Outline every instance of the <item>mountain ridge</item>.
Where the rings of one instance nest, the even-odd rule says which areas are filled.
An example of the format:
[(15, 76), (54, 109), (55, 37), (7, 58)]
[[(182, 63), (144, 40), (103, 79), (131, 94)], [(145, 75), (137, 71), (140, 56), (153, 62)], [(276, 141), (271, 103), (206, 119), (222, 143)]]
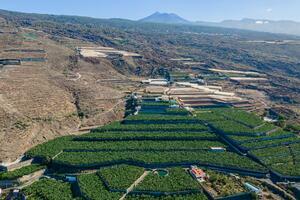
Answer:
[(176, 14), (172, 13), (164, 13), (156, 12), (151, 15), (146, 17), (139, 20), (137, 21), (144, 22), (160, 23), (177, 24), (184, 24), (191, 23), (191, 22), (183, 18)]
[(159, 23), (166, 24), (176, 24), (195, 25), (210, 26), (226, 28), (242, 29), (243, 30), (257, 31), (283, 34), (300, 35), (300, 22), (289, 20), (278, 20), (260, 19), (244, 18), (240, 20), (224, 20), (220, 22), (198, 21), (191, 21), (187, 20), (176, 14), (172, 13), (164, 13), (156, 12), (151, 15), (136, 21), (143, 22)]

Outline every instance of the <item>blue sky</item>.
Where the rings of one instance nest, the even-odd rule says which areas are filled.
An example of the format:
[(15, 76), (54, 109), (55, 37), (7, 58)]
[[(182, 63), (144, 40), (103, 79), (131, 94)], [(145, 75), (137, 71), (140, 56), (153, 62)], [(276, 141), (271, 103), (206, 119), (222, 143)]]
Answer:
[(300, 21), (300, 0), (0, 0), (0, 9), (4, 9), (18, 11), (38, 13), (58, 14), (75, 15), (88, 16), (100, 18), (116, 18), (139, 19), (151, 14), (156, 11), (165, 12), (170, 12), (175, 13), (187, 19), (195, 21), (219, 21), (227, 19), (258, 18), (278, 20), (284, 20), (282, 19)]

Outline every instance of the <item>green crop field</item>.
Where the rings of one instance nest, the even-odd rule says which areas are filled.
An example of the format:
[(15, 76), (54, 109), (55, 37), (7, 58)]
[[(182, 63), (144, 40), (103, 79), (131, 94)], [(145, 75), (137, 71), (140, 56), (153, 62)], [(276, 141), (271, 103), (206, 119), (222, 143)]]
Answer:
[(125, 133), (120, 131), (118, 132), (95, 132), (78, 137), (74, 138), (76, 140), (92, 140), (90, 141), (97, 140), (95, 141), (103, 140), (101, 141), (108, 140), (151, 140), (156, 140), (173, 139), (177, 139), (179, 140), (184, 138), (194, 140), (206, 138), (214, 140), (218, 140), (218, 136), (217, 136), (213, 133), (205, 131), (195, 132), (179, 132), (173, 131), (175, 132), (163, 132), (159, 131), (151, 132), (126, 132), (126, 134), (123, 134)]
[(171, 168), (165, 169), (168, 171), (168, 175), (164, 176), (160, 176), (160, 175), (153, 172), (150, 172), (145, 178), (135, 189), (135, 190), (140, 191), (148, 191), (169, 192), (187, 191), (192, 190), (199, 190), (200, 192), (200, 186), (198, 182), (191, 177), (188, 173), (188, 172), (183, 169), (178, 167), (179, 168)]
[(145, 172), (144, 168), (134, 166), (124, 165), (118, 165), (111, 167), (101, 168), (98, 173), (108, 184), (110, 189), (114, 189), (125, 190), (137, 179)]
[(108, 191), (105, 187), (99, 176), (96, 174), (83, 174), (78, 177), (78, 184), (80, 189), (81, 195), (85, 198), (83, 199), (102, 200), (116, 200), (120, 198), (121, 198), (122, 194), (120, 193), (116, 193)]
[(250, 113), (232, 108), (213, 108), (211, 109), (197, 109), (196, 112), (198, 119), (207, 123), (215, 129), (219, 134), (228, 136), (229, 139), (233, 141), (241, 148), (248, 149), (250, 153), (254, 155), (269, 168), (284, 175), (293, 176), (300, 176), (299, 166), (300, 154), (299, 155), (300, 138), (294, 134), (277, 127), (272, 124), (263, 122), (260, 118)]
[(33, 164), (13, 171), (5, 172), (1, 172), (0, 175), (0, 180), (13, 180), (21, 177), (35, 172), (44, 168), (46, 167), (38, 164)]
[[(196, 117), (191, 116), (173, 115), (154, 115), (145, 115), (129, 116), (122, 123), (118, 122), (96, 129), (89, 134), (75, 137), (63, 137), (38, 146), (29, 151), (27, 154), (32, 157), (41, 157), (50, 160), (54, 157), (53, 163), (76, 167), (88, 168), (93, 167), (116, 163), (138, 163), (147, 166), (171, 164), (174, 165), (182, 163), (196, 163), (204, 165), (215, 165), (223, 167), (235, 167), (248, 170), (253, 170), (264, 171), (264, 168), (247, 157), (239, 155), (231, 151), (226, 144), (220, 140), (218, 134), (208, 132), (209, 128)], [(224, 152), (214, 152), (209, 149), (212, 147), (222, 147), (228, 150)], [(151, 102), (151, 106), (165, 104), (166, 102)], [(126, 125), (126, 121), (134, 122)], [(163, 123), (155, 124), (160, 121)], [(142, 123), (133, 123), (137, 121)]]
[(62, 182), (49, 179), (42, 179), (25, 188), (24, 190), (24, 194), (29, 198), (26, 199), (31, 200), (39, 200), (43, 199), (60, 200), (69, 200), (76, 199), (73, 196), (71, 189), (71, 185), (67, 183)]
[[(243, 172), (248, 173), (267, 174), (268, 170), (273, 170), (284, 175), (299, 176), (299, 162), (300, 142), (294, 134), (281, 129), (271, 124), (263, 122), (260, 118), (247, 112), (231, 108), (213, 108), (197, 109), (191, 114), (181, 108), (172, 109), (168, 108), (169, 102), (160, 102), (150, 101), (142, 104), (142, 113), (137, 115), (130, 115), (120, 122), (114, 122), (108, 125), (94, 129), (90, 133), (78, 136), (69, 136), (58, 138), (35, 147), (28, 151), (25, 155), (35, 158), (42, 158), (50, 164), (55, 169), (62, 167), (65, 171), (71, 170), (97, 170), (90, 174), (82, 174), (78, 176), (78, 183), (82, 197), (89, 199), (119, 199), (132, 184), (146, 171), (150, 171), (155, 168), (164, 168), (168, 166), (169, 175), (162, 177), (152, 172), (147, 175), (144, 180), (134, 187), (134, 191), (141, 192), (174, 192), (199, 190), (199, 194), (171, 194), (155, 197), (148, 193), (129, 193), (124, 199), (206, 199), (206, 195), (202, 195), (199, 184), (182, 168), (194, 164), (207, 168), (214, 166), (225, 169), (235, 170), (239, 173)], [(225, 190), (220, 192), (221, 196), (231, 195), (238, 192), (228, 193), (229, 188), (235, 188), (234, 184), (227, 178), (220, 175), (216, 175), (211, 177), (213, 183), (220, 186), (224, 183)], [(245, 155), (240, 154), (231, 148), (231, 144), (237, 148), (244, 148), (250, 153), (258, 158), (265, 166), (263, 166)], [(211, 147), (223, 147), (225, 151), (214, 151)]]
[(266, 148), (257, 150), (250, 151), (253, 155), (257, 156), (260, 160), (274, 170), (285, 175), (294, 176), (300, 176), (300, 158), (299, 149), (297, 149), (297, 147), (299, 148), (300, 144), (292, 144), (294, 145), (283, 146), (279, 146), (270, 148)]

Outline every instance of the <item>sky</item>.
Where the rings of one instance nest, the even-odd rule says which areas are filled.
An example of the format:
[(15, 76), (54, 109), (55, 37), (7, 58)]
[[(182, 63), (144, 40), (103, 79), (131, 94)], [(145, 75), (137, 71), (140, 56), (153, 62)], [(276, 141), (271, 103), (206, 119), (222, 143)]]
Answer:
[(216, 22), (228, 19), (233, 19), (252, 18), (259, 19), (282, 20), (289, 20), (300, 21), (300, 0), (0, 0), (0, 9), (33, 13), (56, 14), (72, 15), (87, 16), (99, 18), (122, 18), (136, 20), (147, 16), (157, 11), (162, 12), (175, 13), (191, 21), (212, 21)]

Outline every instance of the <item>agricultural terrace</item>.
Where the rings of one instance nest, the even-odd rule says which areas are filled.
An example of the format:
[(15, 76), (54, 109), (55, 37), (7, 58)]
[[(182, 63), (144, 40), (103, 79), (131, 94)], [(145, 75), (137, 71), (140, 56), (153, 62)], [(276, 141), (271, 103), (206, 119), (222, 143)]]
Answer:
[(129, 188), (135, 180), (136, 180), (144, 173), (145, 169), (141, 167), (132, 166), (128, 165), (114, 165), (116, 166), (102, 168), (99, 170), (97, 174), (100, 178), (106, 185), (106, 187), (112, 190), (118, 190), (122, 191), (122, 190), (126, 192), (127, 188)]
[(250, 151), (250, 153), (259, 158), (265, 165), (270, 166), (271, 169), (282, 174), (290, 176), (300, 176), (300, 144), (298, 143), (299, 144), (294, 144), (279, 146), (261, 149), (255, 150)]
[(31, 165), (17, 169), (13, 171), (3, 172), (0, 173), (0, 180), (12, 180), (17, 179), (24, 176), (35, 172), (44, 168), (46, 167), (38, 164), (33, 164)]
[[(207, 169), (218, 170), (262, 177), (268, 173), (268, 169), (284, 175), (299, 176), (299, 156), (300, 144), (297, 136), (271, 124), (265, 122), (256, 115), (232, 108), (207, 108), (197, 109), (191, 113), (182, 108), (174, 106), (176, 102), (172, 101), (158, 102), (148, 97), (141, 102), (136, 102), (132, 105), (141, 107), (137, 114), (135, 109), (127, 108), (129, 114), (122, 122), (116, 122), (95, 129), (90, 133), (79, 136), (69, 136), (58, 138), (36, 147), (27, 152), (27, 156), (43, 160), (54, 173), (58, 168), (60, 173), (68, 173), (77, 172), (77, 186), (80, 191), (80, 197), (87, 199), (119, 199), (123, 197), (130, 199), (207, 199), (202, 190), (204, 188), (208, 189), (213, 196), (220, 197), (243, 193), (244, 189), (240, 183), (232, 178)], [(203, 186), (192, 178), (185, 168), (191, 165), (196, 165), (205, 169), (211, 175), (211, 179)], [(156, 169), (168, 171), (166, 175), (161, 176)], [(60, 187), (68, 187), (59, 183), (52, 182)], [(91, 173), (79, 173), (91, 169)], [(159, 194), (157, 198), (152, 195)], [(37, 192), (32, 195), (41, 194)]]
[(181, 82), (184, 81), (189, 81), (191, 79), (189, 75), (189, 73), (183, 72), (170, 72), (166, 74), (166, 78), (171, 81)]
[[(78, 185), (81, 196), (87, 199), (103, 199), (107, 200), (114, 199), (119, 199), (128, 191), (132, 184), (138, 180), (137, 184), (127, 195), (124, 199), (179, 199), (193, 199), (206, 200), (207, 198), (202, 192), (202, 190), (198, 182), (192, 179), (192, 177), (182, 168), (174, 168), (168, 169), (169, 174), (165, 176), (161, 176), (155, 173), (151, 170), (147, 171), (144, 168), (127, 165), (116, 165), (118, 166), (101, 168), (98, 172), (90, 174), (83, 174), (78, 176)], [(167, 194), (168, 191), (173, 191), (172, 195)], [(150, 193), (155, 191), (155, 197)], [(146, 172), (147, 173), (144, 177), (140, 176)], [(186, 193), (181, 194), (183, 189)]]
[(95, 173), (93, 174), (83, 174), (79, 176), (78, 177), (78, 185), (80, 189), (81, 196), (85, 199), (99, 200), (103, 199), (108, 200), (116, 200), (121, 198), (122, 194), (123, 193), (119, 193), (111, 192), (106, 188), (104, 184), (101, 180), (99, 176)]
[(300, 139), (297, 135), (282, 129), (270, 123), (265, 122), (255, 115), (250, 113), (232, 108), (208, 108), (206, 109), (197, 109), (195, 112), (199, 120), (206, 123), (216, 133), (221, 137), (225, 138), (230, 143), (234, 145), (243, 152), (247, 153), (258, 160), (270, 169), (284, 176), (300, 176), (300, 170), (299, 166), (300, 156), (299, 152), (300, 150)]
[[(116, 122), (106, 126), (95, 129), (90, 134), (74, 137), (63, 137), (38, 146), (27, 153), (27, 156), (43, 158), (48, 161), (52, 160), (52, 165), (57, 166), (62, 166), (79, 169), (89, 169), (118, 164), (128, 164), (146, 167), (187, 166), (194, 164), (233, 169), (237, 168), (243, 171), (253, 171), (266, 172), (264, 167), (245, 156), (240, 155), (236, 153), (213, 132), (203, 123), (198, 118), (187, 114), (183, 115), (168, 114), (170, 109), (170, 102), (162, 102), (149, 101), (141, 103), (142, 108), (139, 114), (134, 116), (129, 116), (121, 122)], [(165, 108), (165, 112), (160, 114), (149, 114), (154, 110), (163, 110), (160, 108)], [(222, 147), (226, 151), (213, 151), (210, 147)]]
[(153, 171), (147, 176), (145, 178), (135, 189), (135, 191), (143, 191), (164, 192), (172, 192), (187, 191), (191, 191), (201, 193), (200, 187), (199, 183), (190, 176), (187, 171), (182, 168), (178, 167), (174, 167), (176, 168), (168, 168), (165, 170), (169, 173), (168, 174), (163, 176), (154, 171)]
[(70, 200), (75, 199), (72, 194), (71, 185), (67, 183), (50, 179), (42, 179), (25, 188), (23, 192), (29, 200), (52, 199), (50, 200)]

